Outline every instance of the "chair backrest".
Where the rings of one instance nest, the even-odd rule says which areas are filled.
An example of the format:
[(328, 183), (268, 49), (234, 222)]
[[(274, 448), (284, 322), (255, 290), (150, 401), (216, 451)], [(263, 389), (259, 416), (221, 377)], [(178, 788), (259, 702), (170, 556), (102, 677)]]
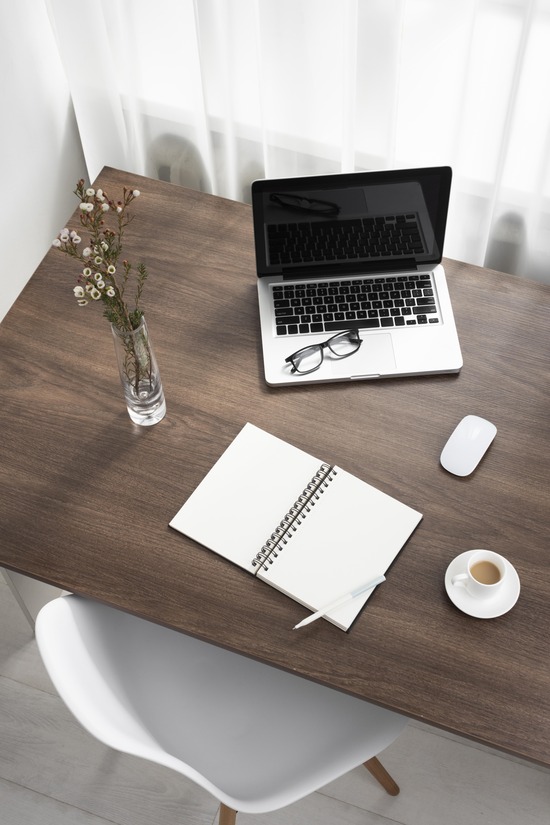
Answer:
[(53, 600), (41, 610), (36, 622), (36, 637), (42, 658), (59, 694), (82, 725), (104, 744), (180, 771), (233, 809), (250, 812), (265, 812), (290, 804), (379, 753), (397, 737), (406, 723), (405, 718), (320, 685), (76, 595)]

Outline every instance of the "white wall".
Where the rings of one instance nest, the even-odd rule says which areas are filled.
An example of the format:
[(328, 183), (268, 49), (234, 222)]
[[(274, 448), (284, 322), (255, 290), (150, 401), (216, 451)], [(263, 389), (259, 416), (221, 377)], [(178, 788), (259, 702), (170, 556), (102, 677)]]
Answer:
[(2, 260), (0, 267), (0, 322), (5, 315), (48, 249), (52, 241), (78, 203), (72, 192), (78, 179), (87, 175), (65, 76), (59, 59), (44, 0), (2, 0), (0, 7), (0, 104), (1, 118), (0, 139), (0, 179), (2, 183), (0, 202), (0, 245)]

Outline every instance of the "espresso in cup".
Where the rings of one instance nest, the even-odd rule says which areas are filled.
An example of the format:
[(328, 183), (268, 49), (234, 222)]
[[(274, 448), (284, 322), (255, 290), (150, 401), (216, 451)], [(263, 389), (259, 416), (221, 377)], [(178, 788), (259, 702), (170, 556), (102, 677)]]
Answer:
[(507, 573), (506, 560), (498, 554), (488, 550), (475, 550), (469, 558), (467, 568), (465, 572), (454, 575), (451, 580), (452, 586), (464, 587), (470, 595), (476, 598), (485, 598), (496, 595), (501, 588)]

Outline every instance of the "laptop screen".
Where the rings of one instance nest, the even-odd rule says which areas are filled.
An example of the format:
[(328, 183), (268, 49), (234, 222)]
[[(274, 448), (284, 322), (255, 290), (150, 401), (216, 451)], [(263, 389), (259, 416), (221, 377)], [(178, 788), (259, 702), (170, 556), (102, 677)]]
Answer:
[(259, 277), (269, 275), (316, 276), (347, 272), (396, 270), (439, 263), (442, 257), (452, 174), (450, 167), (431, 167), (418, 169), (350, 173), (254, 181), (252, 185), (252, 200), (257, 268)]

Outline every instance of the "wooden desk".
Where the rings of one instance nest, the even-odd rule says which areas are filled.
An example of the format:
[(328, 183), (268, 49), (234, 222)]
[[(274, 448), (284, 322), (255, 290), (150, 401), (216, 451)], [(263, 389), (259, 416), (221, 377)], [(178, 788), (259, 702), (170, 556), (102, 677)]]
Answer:
[[(0, 327), (1, 445), (0, 480), (1, 565), (74, 592), (86, 595), (544, 765), (550, 766), (550, 589), (548, 527), (549, 434), (548, 429), (548, 341), (550, 288), (454, 261), (445, 262), (464, 358), (461, 375), (270, 390), (262, 378), (250, 207), (107, 169), (97, 181), (114, 198), (124, 184), (141, 188), (125, 250), (131, 260), (145, 260), (152, 274), (146, 288), (147, 317), (161, 367), (168, 408), (166, 420), (149, 430), (131, 425), (120, 392), (110, 331), (98, 307), (78, 308), (72, 294), (76, 273), (73, 261), (51, 250)], [(291, 627), (307, 613), (298, 604), (167, 527), (170, 519), (247, 420), (361, 477), (421, 511), (425, 518), (348, 635), (322, 621), (296, 633)], [(455, 555), (478, 546), (505, 554), (518, 570), (523, 588), (515, 609), (497, 620), (477, 620), (460, 613), (447, 598), (443, 584), (446, 567)], [(458, 420), (472, 412), (495, 421), (499, 434), (476, 474), (463, 480), (449, 475), (439, 466), (439, 452)]]

